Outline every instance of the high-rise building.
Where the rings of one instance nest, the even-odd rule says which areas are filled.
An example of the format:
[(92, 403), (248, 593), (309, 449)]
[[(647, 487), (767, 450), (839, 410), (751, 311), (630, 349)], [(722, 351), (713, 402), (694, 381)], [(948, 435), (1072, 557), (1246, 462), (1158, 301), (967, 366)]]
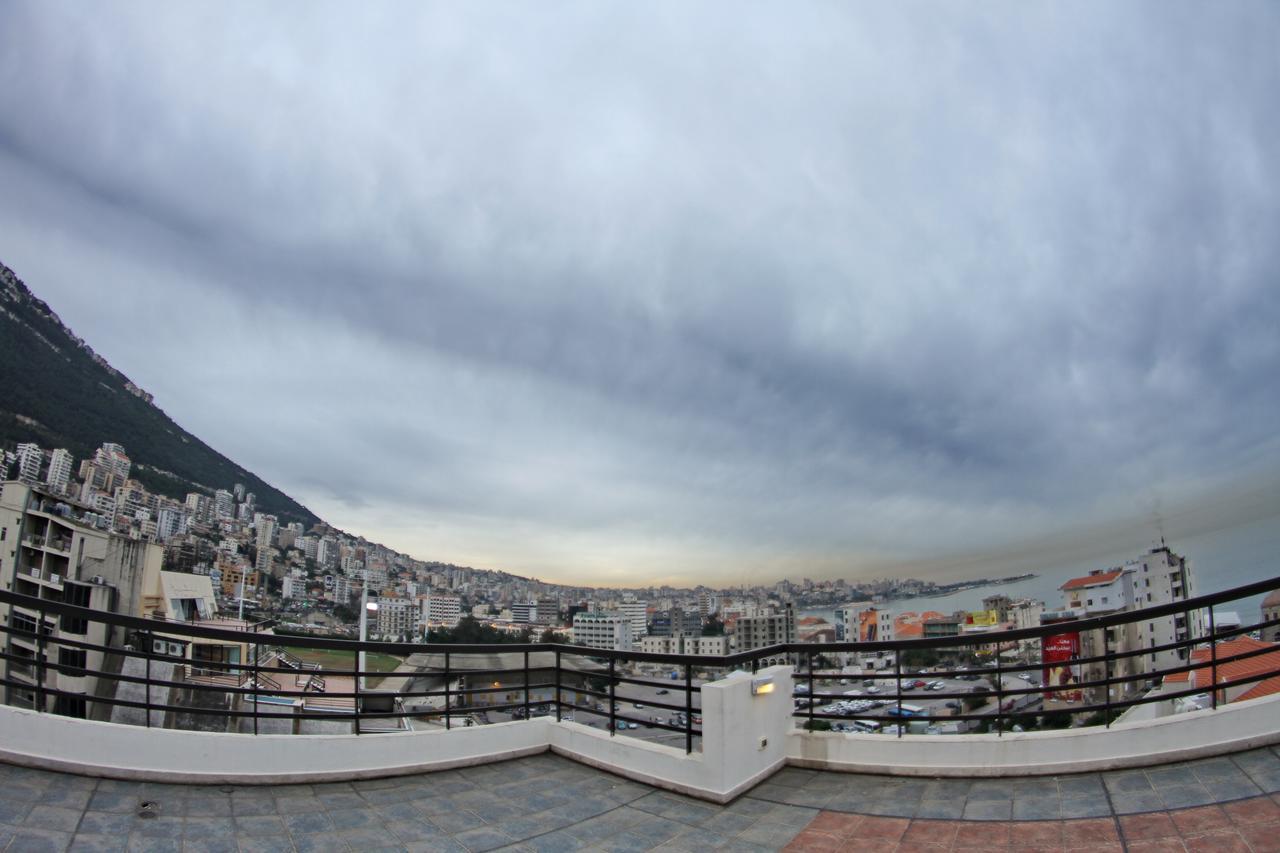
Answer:
[[(1189, 562), (1163, 545), (1119, 567), (1095, 570), (1084, 576), (1070, 579), (1060, 587), (1063, 610), (1041, 615), (1044, 625), (1064, 621), (1065, 617), (1087, 618), (1122, 612), (1131, 612), (1184, 600), (1194, 596), (1194, 580)], [(1080, 658), (1100, 656), (1108, 650), (1113, 653), (1153, 651), (1114, 657), (1110, 672), (1113, 678), (1136, 678), (1145, 673), (1174, 667), (1187, 660), (1187, 648), (1158, 650), (1160, 646), (1205, 635), (1205, 616), (1202, 610), (1191, 611), (1129, 622), (1106, 629), (1083, 632), (1074, 641)], [(1085, 665), (1080, 678), (1086, 682), (1106, 678), (1101, 663)], [(1068, 645), (1068, 639), (1053, 637), (1045, 639), (1046, 646)], [(1140, 683), (1135, 681), (1129, 685), (1136, 690)]]
[(73, 456), (68, 450), (60, 448), (54, 450), (51, 455), (48, 472), (45, 481), (50, 490), (59, 495), (66, 495), (69, 489), (73, 468)]
[(781, 612), (752, 616), (739, 617), (734, 627), (733, 642), (736, 651), (745, 651), (779, 644), (796, 642), (796, 626), (793, 607), (788, 602)]
[(461, 618), (461, 600), (458, 596), (440, 595), (433, 594), (420, 598), (421, 610), (420, 621), (430, 627), (444, 627), (449, 628), (456, 627)]
[(131, 469), (131, 461), (121, 445), (113, 443), (104, 443), (95, 454), (94, 460), (95, 464), (111, 472), (113, 483), (103, 488), (110, 488), (115, 485), (123, 484), (129, 477)]
[(618, 610), (626, 615), (631, 620), (631, 631), (633, 640), (637, 640), (647, 634), (647, 602), (639, 601), (629, 597), (619, 605)]
[(17, 477), (21, 482), (33, 485), (39, 481), (39, 474), (43, 464), (43, 452), (39, 446), (33, 443), (25, 443), (17, 445)]
[(536, 614), (536, 605), (531, 602), (512, 602), (510, 606), (511, 620), (516, 623), (532, 623)]
[(537, 624), (544, 625), (553, 625), (559, 622), (559, 600), (552, 598), (539, 598), (536, 604), (534, 620)]
[(605, 613), (575, 613), (572, 629), (573, 642), (578, 645), (582, 645), (594, 648), (627, 651), (632, 650), (631, 620), (623, 613), (614, 611)]
[(230, 520), (234, 519), (235, 509), (235, 503), (232, 495), (228, 490), (218, 489), (214, 495), (214, 515), (219, 520)]

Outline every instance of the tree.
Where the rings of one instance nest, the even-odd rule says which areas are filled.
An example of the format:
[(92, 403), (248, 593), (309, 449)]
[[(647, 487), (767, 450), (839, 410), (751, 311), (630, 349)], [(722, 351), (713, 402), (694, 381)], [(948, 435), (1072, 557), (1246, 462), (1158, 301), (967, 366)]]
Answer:
[(724, 636), (724, 623), (714, 615), (709, 615), (702, 628), (702, 636)]

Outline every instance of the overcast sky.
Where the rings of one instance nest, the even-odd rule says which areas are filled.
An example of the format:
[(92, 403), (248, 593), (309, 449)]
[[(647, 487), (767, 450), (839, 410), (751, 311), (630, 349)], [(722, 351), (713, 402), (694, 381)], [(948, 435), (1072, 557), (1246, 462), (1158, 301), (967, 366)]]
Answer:
[(971, 575), (992, 558), (1115, 536), (1149, 540), (1156, 515), (1188, 528), (1280, 511), (1280, 8), (1273, 3), (961, 4), (540, 3), (238, 4), (0, 4), (0, 259), (181, 424), (339, 526), (418, 556), (593, 584), (736, 582), (923, 571)]

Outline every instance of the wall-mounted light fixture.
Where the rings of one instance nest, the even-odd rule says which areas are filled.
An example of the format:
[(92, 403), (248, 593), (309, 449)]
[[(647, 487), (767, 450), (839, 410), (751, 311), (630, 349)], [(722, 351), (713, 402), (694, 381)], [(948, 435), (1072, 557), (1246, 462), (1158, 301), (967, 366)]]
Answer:
[(772, 676), (767, 676), (763, 677), (752, 677), (751, 688), (752, 695), (766, 695), (774, 692), (774, 681)]

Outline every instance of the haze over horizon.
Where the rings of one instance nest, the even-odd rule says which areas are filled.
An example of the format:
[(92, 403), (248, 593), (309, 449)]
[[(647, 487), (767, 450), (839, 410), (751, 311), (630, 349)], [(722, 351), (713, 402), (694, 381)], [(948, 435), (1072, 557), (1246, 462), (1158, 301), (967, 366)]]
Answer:
[(892, 572), (944, 579), (1030, 570), (1029, 557), (1096, 554), (1280, 515), (1280, 111), (1280, 7), (1256, 1), (1209, 8), (1195, 3), (800, 6), (648, 4), (372, 4), (357, 17), (337, 3), (109, 5), (97, 17), (70, 3), (7, 2), (0, 12), (0, 256), (64, 321), (186, 428), (341, 528), (414, 555), (571, 583), (616, 586), (758, 583), (785, 577), (870, 577)]

